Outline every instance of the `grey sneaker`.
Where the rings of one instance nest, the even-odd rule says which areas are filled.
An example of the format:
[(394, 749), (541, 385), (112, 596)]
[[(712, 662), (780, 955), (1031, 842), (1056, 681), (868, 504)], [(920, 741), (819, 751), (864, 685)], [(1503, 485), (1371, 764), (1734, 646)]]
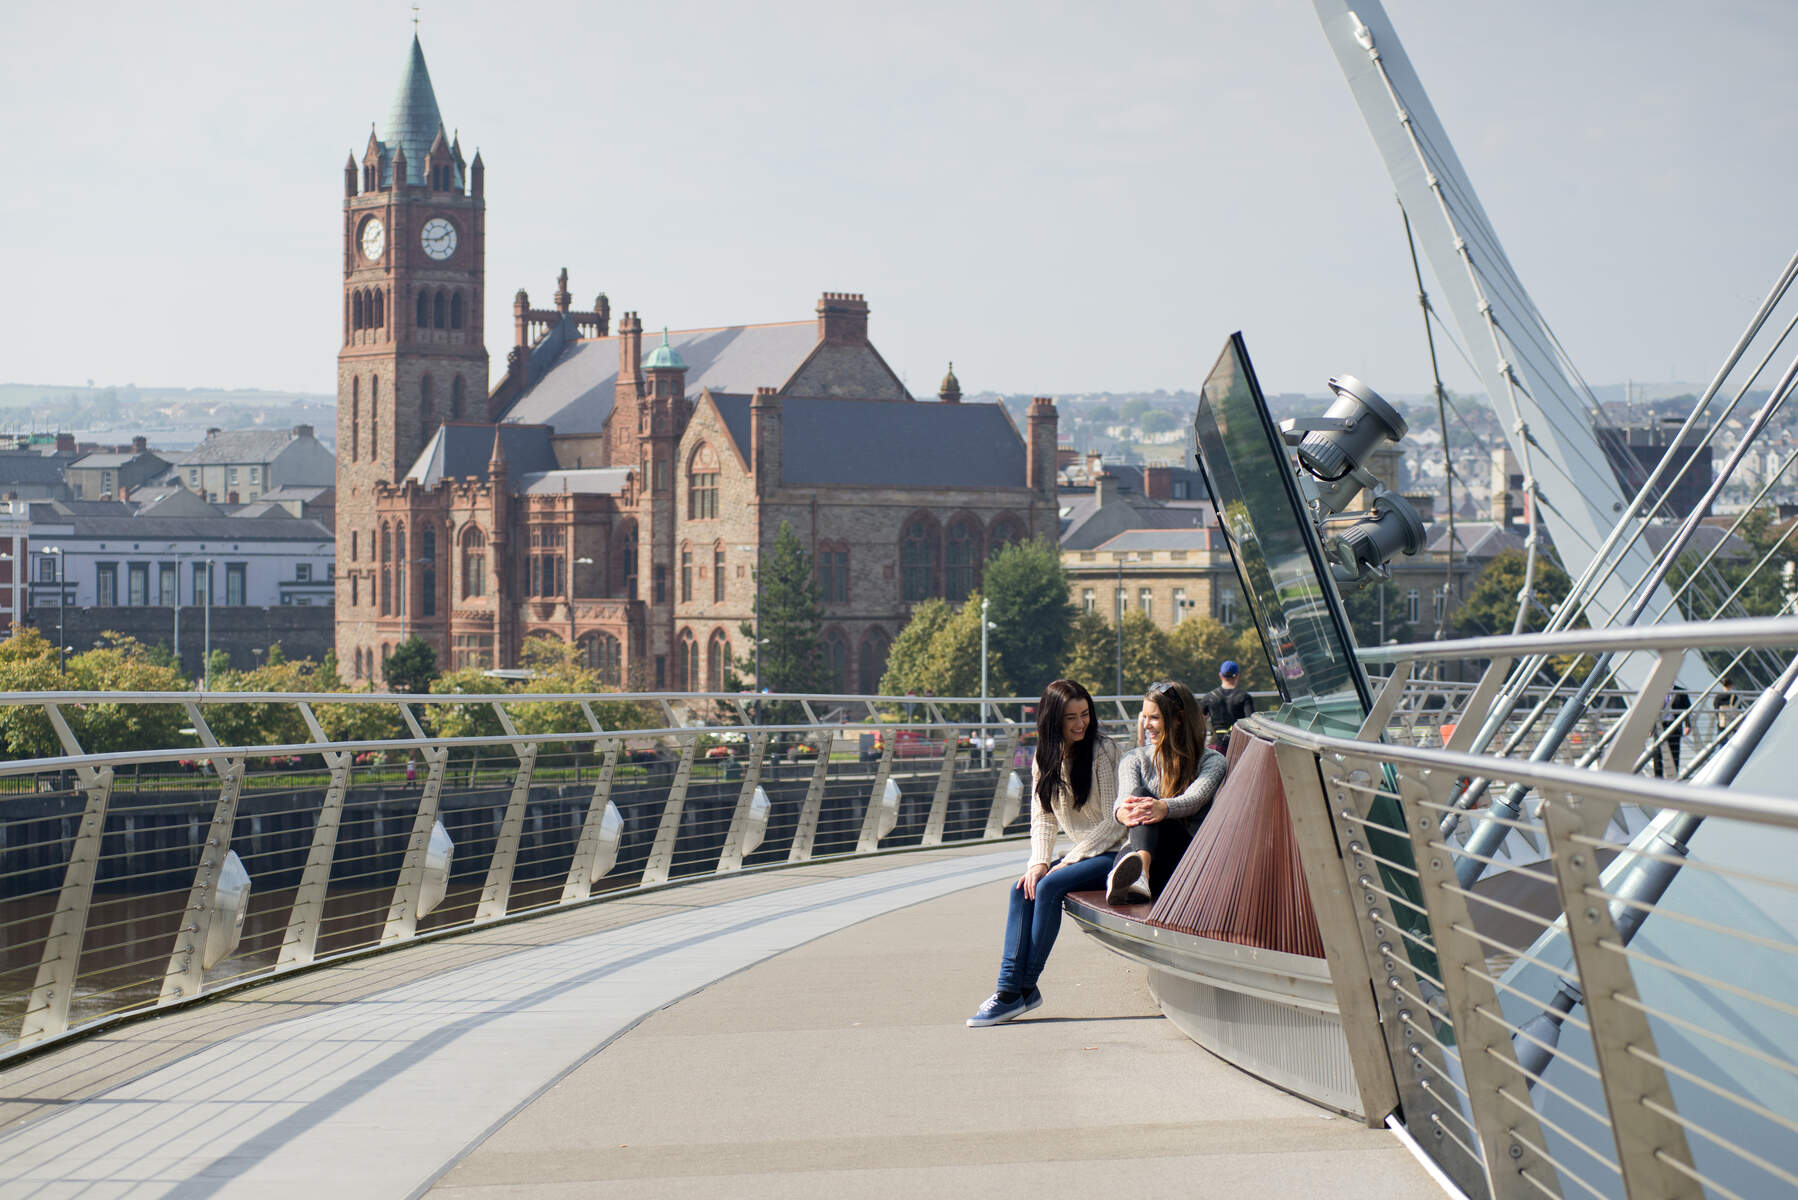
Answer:
[(970, 1027), (986, 1027), (1010, 1021), (1041, 1003), (1040, 991), (1036, 996), (1036, 1004), (1032, 1005), (1023, 996), (1009, 1001), (1003, 1000), (996, 993), (987, 999), (966, 1023)]
[(1139, 903), (1149, 898), (1149, 891), (1146, 881), (1142, 879), (1142, 857), (1140, 853), (1133, 852), (1119, 856), (1107, 878), (1106, 903), (1113, 905), (1121, 905)]

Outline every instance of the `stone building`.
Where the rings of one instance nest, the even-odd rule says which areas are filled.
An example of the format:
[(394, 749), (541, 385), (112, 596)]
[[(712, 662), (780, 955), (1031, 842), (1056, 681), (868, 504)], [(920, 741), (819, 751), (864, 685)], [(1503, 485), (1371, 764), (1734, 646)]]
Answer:
[(283, 486), (327, 488), (335, 481), (335, 456), (316, 439), (313, 426), (301, 424), (290, 429), (274, 430), (245, 429), (225, 431), (210, 429), (202, 443), (174, 458), (174, 473), (188, 490), (214, 503), (250, 503)]
[(609, 684), (690, 690), (721, 688), (733, 658), (753, 656), (739, 629), (756, 621), (760, 558), (787, 521), (813, 555), (824, 598), (826, 659), (841, 690), (874, 690), (889, 647), (917, 602), (936, 596), (960, 599), (978, 587), (985, 558), (1005, 541), (1056, 535), (1056, 407), (1037, 399), (1021, 432), (1000, 404), (964, 404), (952, 370), (934, 402), (915, 400), (868, 339), (869, 306), (860, 294), (824, 293), (811, 320), (672, 331), (650, 336), (634, 311), (613, 319), (607, 296), (578, 312), (562, 272), (551, 307), (534, 309), (523, 290), (514, 298), (515, 336), (503, 378), (489, 392), (482, 332), (484, 210), (482, 157), (464, 167), (458, 138), (447, 137), (416, 37), (386, 129), (346, 166), (344, 213), (345, 340), (339, 358), (337, 649), (349, 677), (375, 681), (390, 648), (414, 634), (431, 643), (446, 666), (513, 666), (524, 638), (544, 633), (573, 644)]

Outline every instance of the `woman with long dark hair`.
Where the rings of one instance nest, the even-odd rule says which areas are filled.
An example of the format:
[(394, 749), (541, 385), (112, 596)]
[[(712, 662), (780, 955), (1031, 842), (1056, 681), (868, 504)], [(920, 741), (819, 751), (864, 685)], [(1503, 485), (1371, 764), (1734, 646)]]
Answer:
[(1128, 830), (1125, 847), (1117, 856), (1106, 886), (1108, 904), (1145, 903), (1161, 890), (1185, 850), (1223, 780), (1227, 764), (1224, 755), (1206, 747), (1206, 714), (1187, 686), (1177, 682), (1154, 683), (1145, 696), (1138, 722), (1138, 747), (1124, 755), (1120, 768), (1115, 816)]
[[(1003, 954), (996, 991), (966, 1023), (974, 1028), (1004, 1023), (1043, 1004), (1037, 984), (1059, 931), (1064, 897), (1071, 891), (1099, 888), (1110, 870), (1114, 853), (1126, 833), (1113, 813), (1119, 753), (1100, 732), (1091, 695), (1080, 683), (1063, 679), (1050, 683), (1039, 700), (1036, 750), (1032, 766), (1030, 858), (1026, 870), (1010, 890)], [(1058, 834), (1066, 833), (1075, 844), (1057, 863), (1053, 859)]]

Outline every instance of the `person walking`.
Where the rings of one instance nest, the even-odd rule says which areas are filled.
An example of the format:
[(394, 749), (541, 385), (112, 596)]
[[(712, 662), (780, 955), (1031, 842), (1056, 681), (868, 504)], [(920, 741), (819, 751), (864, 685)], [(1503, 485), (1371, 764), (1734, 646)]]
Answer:
[(1138, 722), (1138, 746), (1124, 755), (1120, 763), (1115, 814), (1127, 828), (1126, 842), (1106, 880), (1108, 904), (1146, 903), (1164, 887), (1204, 817), (1226, 773), (1225, 755), (1205, 745), (1206, 715), (1188, 688), (1177, 682), (1155, 683), (1145, 696)]
[(1230, 732), (1235, 722), (1255, 712), (1254, 700), (1247, 691), (1239, 687), (1240, 666), (1235, 661), (1226, 660), (1219, 667), (1219, 686), (1201, 697), (1210, 727), (1209, 747), (1221, 753), (1227, 751)]
[[(1120, 752), (1100, 733), (1090, 692), (1076, 681), (1061, 679), (1048, 684), (1038, 704), (1037, 739), (1032, 768), (1030, 857), (1024, 873), (1010, 889), (1001, 964), (995, 991), (966, 1022), (972, 1028), (1006, 1023), (1044, 1003), (1037, 985), (1060, 929), (1063, 898), (1071, 892), (1102, 887), (1126, 831), (1114, 814)], [(1073, 846), (1056, 862), (1054, 846), (1061, 832), (1073, 839)]]
[[(1687, 726), (1691, 702), (1689, 694), (1676, 685), (1664, 696), (1661, 723), (1665, 732), (1661, 742), (1672, 762), (1672, 774), (1676, 779), (1679, 775), (1680, 759), (1682, 738)], [(1653, 773), (1656, 777), (1663, 777), (1663, 766), (1659, 746), (1654, 756)]]

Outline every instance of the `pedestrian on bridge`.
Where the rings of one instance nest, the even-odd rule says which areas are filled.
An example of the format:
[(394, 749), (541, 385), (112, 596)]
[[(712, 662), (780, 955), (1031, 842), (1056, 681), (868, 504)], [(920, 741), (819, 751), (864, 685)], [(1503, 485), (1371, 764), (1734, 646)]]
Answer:
[[(1030, 858), (1024, 873), (1010, 889), (1002, 961), (995, 992), (966, 1023), (975, 1028), (1007, 1022), (1044, 1003), (1037, 983), (1060, 929), (1063, 898), (1070, 892), (1102, 887), (1126, 831), (1114, 814), (1120, 753), (1100, 731), (1091, 695), (1080, 683), (1063, 679), (1049, 683), (1038, 704), (1037, 743), (1032, 765)], [(1053, 848), (1063, 831), (1073, 840), (1073, 847), (1056, 863)]]
[(1145, 696), (1138, 722), (1138, 746), (1122, 757), (1115, 813), (1128, 832), (1124, 849), (1117, 855), (1106, 885), (1106, 901), (1113, 905), (1146, 903), (1162, 890), (1203, 819), (1228, 769), (1224, 754), (1206, 746), (1207, 717), (1199, 701), (1185, 685), (1176, 681), (1153, 684)]

